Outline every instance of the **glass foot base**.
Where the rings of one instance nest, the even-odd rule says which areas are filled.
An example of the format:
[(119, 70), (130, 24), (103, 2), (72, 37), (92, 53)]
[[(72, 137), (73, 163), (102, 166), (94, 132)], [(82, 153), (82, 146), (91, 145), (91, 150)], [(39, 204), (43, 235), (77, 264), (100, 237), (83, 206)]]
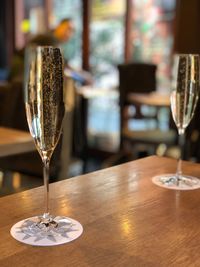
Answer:
[(58, 245), (70, 242), (74, 240), (80, 236), (83, 232), (83, 228), (81, 224), (77, 221), (73, 219), (66, 217), (59, 216), (51, 218), (53, 219), (45, 224), (41, 215), (40, 217), (36, 216), (37, 217), (32, 217), (21, 221), (17, 223), (12, 227), (10, 232), (13, 237), (17, 240), (23, 243), (35, 246), (51, 246)]
[(162, 174), (164, 175), (159, 175), (152, 178), (152, 182), (158, 186), (170, 189), (179, 190), (191, 190), (200, 188), (200, 179), (197, 178), (192, 176), (183, 175), (179, 176), (179, 178), (176, 177), (176, 174)]

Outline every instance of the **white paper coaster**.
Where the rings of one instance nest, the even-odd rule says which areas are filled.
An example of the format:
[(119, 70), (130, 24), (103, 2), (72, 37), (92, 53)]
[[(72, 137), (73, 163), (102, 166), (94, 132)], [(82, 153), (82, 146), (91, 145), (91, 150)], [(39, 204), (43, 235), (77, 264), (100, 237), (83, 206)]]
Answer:
[[(175, 174), (164, 174), (162, 175), (155, 176), (152, 178), (152, 182), (157, 185), (164, 188), (176, 190), (192, 190), (200, 188), (200, 179), (196, 178), (197, 177), (183, 175), (183, 181), (179, 181), (179, 185), (176, 185), (172, 183), (174, 182), (163, 183), (163, 180), (170, 180), (168, 179), (172, 178), (172, 181)], [(190, 181), (191, 178), (193, 181), (192, 183), (188, 181)], [(162, 177), (162, 181), (161, 179)]]
[(53, 246), (62, 244), (70, 242), (76, 239), (82, 234), (83, 230), (83, 228), (81, 224), (77, 221), (73, 219), (66, 217), (61, 217), (59, 216), (54, 219), (58, 218), (60, 221), (58, 226), (60, 226), (54, 228), (49, 231), (43, 231), (38, 228), (35, 231), (35, 225), (38, 218), (39, 217), (32, 217), (21, 221), (12, 226), (10, 232), (12, 236), (12, 237), (21, 242), (29, 245), (38, 246)]

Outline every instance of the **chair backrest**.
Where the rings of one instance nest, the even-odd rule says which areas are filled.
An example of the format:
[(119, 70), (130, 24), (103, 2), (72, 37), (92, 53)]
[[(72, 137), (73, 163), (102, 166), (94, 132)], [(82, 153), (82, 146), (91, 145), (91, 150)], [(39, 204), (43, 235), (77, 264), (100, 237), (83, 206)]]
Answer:
[[(128, 108), (129, 104), (127, 100), (128, 94), (133, 93), (148, 93), (156, 90), (156, 71), (157, 67), (155, 64), (145, 63), (129, 63), (123, 64), (118, 65), (119, 79), (119, 94), (120, 116), (120, 146), (122, 149), (123, 137), (122, 133), (123, 129), (127, 127), (129, 118), (130, 118)], [(142, 118), (141, 109), (140, 111), (141, 106), (135, 106), (135, 111), (134, 118)]]
[(185, 145), (184, 150), (183, 159), (188, 160), (189, 160), (192, 158), (196, 160), (198, 162), (200, 162), (200, 125), (199, 121), (200, 107), (200, 100), (199, 98), (197, 105), (194, 115), (193, 119), (191, 121), (186, 130), (185, 137)]
[(8, 109), (10, 105), (9, 101), (11, 98), (11, 91), (12, 89), (9, 83), (5, 83), (0, 85), (0, 100), (1, 98), (0, 107), (0, 126), (8, 126), (4, 124), (7, 123), (10, 114), (8, 114)]
[(10, 82), (4, 86), (0, 86), (0, 99), (1, 97), (0, 112), (1, 116), (0, 121), (0, 125), (2, 126), (14, 128), (22, 130), (27, 130), (28, 132), (28, 126), (25, 113), (25, 107), (23, 95), (23, 86), (21, 82)]
[(155, 64), (147, 63), (128, 63), (126, 64), (122, 64), (118, 65), (119, 77), (119, 82), (120, 102), (124, 103), (122, 102), (126, 101), (126, 98), (128, 93), (146, 93), (151, 92), (156, 90), (156, 71), (157, 67)]

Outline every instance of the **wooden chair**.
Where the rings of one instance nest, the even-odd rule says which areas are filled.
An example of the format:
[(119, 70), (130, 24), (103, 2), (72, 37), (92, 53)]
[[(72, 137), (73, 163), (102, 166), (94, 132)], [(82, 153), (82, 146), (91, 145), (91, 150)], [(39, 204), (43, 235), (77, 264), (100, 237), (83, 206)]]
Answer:
[[(160, 144), (165, 144), (166, 147), (174, 144), (176, 140), (176, 131), (172, 129), (166, 130), (165, 131), (160, 129), (158, 123), (158, 109), (155, 107), (152, 113), (148, 107), (146, 116), (142, 110), (144, 108), (143, 105), (137, 105), (130, 102), (128, 97), (130, 93), (148, 93), (156, 91), (156, 65), (152, 64), (142, 63), (130, 63), (128, 64), (123, 64), (118, 66), (119, 75), (120, 113), (120, 147), (121, 151), (125, 151), (127, 153), (131, 153), (134, 157), (138, 157), (140, 152), (151, 153), (156, 153), (156, 150)], [(136, 120), (143, 120), (143, 121), (147, 129), (138, 130), (136, 126)], [(149, 120), (154, 120), (155, 124), (154, 128), (148, 128)], [(135, 123), (131, 129), (129, 126), (129, 122), (134, 119)], [(134, 113), (129, 111), (134, 108)], [(141, 146), (142, 148), (141, 152), (140, 150)]]
[(185, 143), (183, 149), (183, 153), (182, 155), (183, 159), (188, 160), (192, 160), (196, 162), (200, 162), (200, 125), (199, 121), (200, 107), (200, 100), (199, 98), (195, 112), (194, 116), (192, 120), (186, 130), (185, 135)]

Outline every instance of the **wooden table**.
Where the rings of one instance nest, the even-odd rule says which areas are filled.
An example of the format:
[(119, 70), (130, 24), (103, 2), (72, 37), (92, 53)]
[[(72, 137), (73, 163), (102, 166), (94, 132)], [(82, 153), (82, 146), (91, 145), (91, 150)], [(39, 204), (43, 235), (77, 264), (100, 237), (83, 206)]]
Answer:
[(9, 128), (1, 127), (0, 128), (0, 157), (12, 155), (21, 153), (33, 151), (36, 149), (32, 138), (30, 134), (30, 133), (19, 130)]
[[(80, 238), (68, 244), (51, 247), (34, 247), (20, 243), (11, 237), (9, 232), (12, 225), (20, 220), (43, 212), (43, 187), (0, 198), (0, 210), (1, 214), (0, 225), (0, 267), (44, 266), (99, 267), (123, 266), (128, 267), (145, 267), (180, 266), (184, 267), (195, 266), (200, 266), (199, 258), (200, 238), (200, 190), (182, 191), (177, 191), (161, 188), (151, 183), (152, 176), (163, 173), (176, 171), (176, 160), (153, 156), (78, 177), (58, 182), (50, 185), (50, 193), (51, 197), (50, 204), (52, 213), (69, 216), (80, 221), (85, 229)], [(200, 165), (184, 162), (183, 167), (185, 173), (200, 177)]]
[(157, 92), (154, 92), (146, 94), (134, 93), (130, 93), (128, 97), (128, 101), (135, 104), (141, 105), (145, 105), (157, 107), (157, 108), (162, 107), (169, 107), (170, 105), (170, 98), (169, 94), (164, 94)]

